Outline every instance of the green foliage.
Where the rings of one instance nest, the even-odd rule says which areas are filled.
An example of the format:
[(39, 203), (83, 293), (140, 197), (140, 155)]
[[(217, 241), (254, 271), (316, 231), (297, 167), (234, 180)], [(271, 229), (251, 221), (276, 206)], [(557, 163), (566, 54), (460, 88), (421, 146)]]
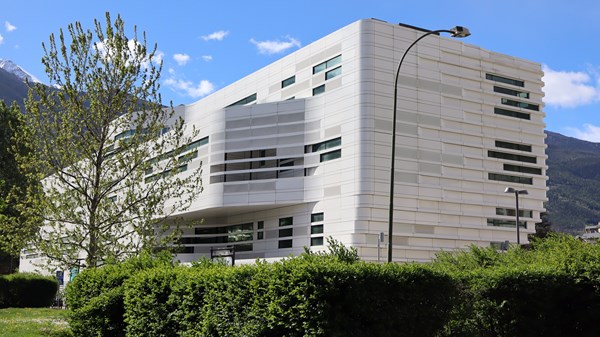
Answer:
[(9, 108), (0, 100), (0, 148), (0, 254), (4, 253), (13, 256), (18, 256), (20, 251), (33, 236), (37, 228), (38, 222), (36, 218), (29, 216), (25, 210), (29, 206), (28, 195), (38, 193), (39, 183), (24, 168), (20, 167), (16, 159), (17, 156), (25, 157), (30, 154), (29, 148), (14, 138), (23, 130), (23, 117), (16, 103)]
[(27, 307), (34, 308), (49, 307), (53, 302), (58, 290), (58, 282), (54, 278), (31, 273), (18, 273), (8, 275), (0, 276), (0, 308), (6, 308), (10, 307), (21, 308)]
[[(37, 173), (37, 178), (43, 181), (43, 195), (35, 199), (31, 211), (45, 220), (34, 244), (58, 269), (67, 269), (75, 265), (81, 253), (86, 255), (86, 267), (97, 267), (109, 259), (122, 260), (143, 250), (167, 246), (177, 240), (180, 223), (175, 215), (185, 210), (202, 190), (199, 167), (177, 175), (189, 159), (180, 159), (197, 134), (193, 127), (187, 127), (171, 107), (163, 107), (158, 91), (162, 65), (156, 55), (156, 46), (147, 47), (144, 34), (140, 37), (135, 29), (130, 37), (126, 33), (124, 23), (119, 15), (114, 22), (107, 12), (104, 26), (97, 20), (93, 31), (84, 29), (79, 22), (69, 25), (66, 34), (61, 30), (57, 38), (53, 33), (44, 48), (42, 60), (51, 83), (61, 90), (39, 84), (32, 84), (26, 103), (26, 125), (18, 139), (36, 150), (32, 156), (18, 158), (22, 166)], [(148, 179), (148, 172), (155, 172), (155, 179)]]
[(331, 236), (326, 238), (327, 244), (327, 252), (319, 251), (321, 252), (312, 252), (309, 247), (304, 247), (304, 255), (310, 256), (312, 255), (323, 256), (327, 256), (336, 259), (341, 262), (350, 263), (354, 263), (360, 261), (360, 258), (358, 254), (358, 250), (354, 247), (347, 247), (340, 242), (334, 239)]
[(72, 310), (71, 321), (71, 328), (75, 335), (80, 336), (124, 336), (125, 327), (124, 318), (124, 299), (125, 293), (124, 282), (139, 271), (161, 266), (166, 269), (173, 267), (169, 256), (165, 255), (154, 257), (147, 253), (142, 253), (139, 257), (131, 258), (119, 264), (110, 264), (97, 268), (84, 269), (66, 288), (66, 296), (67, 306)]

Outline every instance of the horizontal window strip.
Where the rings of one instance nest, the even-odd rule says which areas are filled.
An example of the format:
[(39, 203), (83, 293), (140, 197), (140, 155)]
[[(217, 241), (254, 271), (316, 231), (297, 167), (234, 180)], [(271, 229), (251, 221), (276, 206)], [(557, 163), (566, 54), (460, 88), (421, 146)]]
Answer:
[(520, 91), (502, 87), (496, 86), (493, 87), (494, 92), (496, 92), (509, 95), (518, 97), (528, 99), (530, 98), (530, 94), (527, 92)]
[(488, 176), (489, 180), (500, 181), (517, 183), (524, 184), (532, 185), (533, 183), (533, 179), (528, 177), (514, 176), (502, 174), (494, 173), (488, 173)]
[(488, 150), (488, 157), (516, 161), (531, 163), (537, 163), (537, 158), (532, 156), (528, 156), (515, 154), (496, 151)]
[(531, 145), (515, 143), (504, 141), (496, 140), (495, 142), (495, 146), (500, 148), (504, 148), (522, 151), (527, 152), (532, 152), (532, 147)]
[(535, 104), (531, 104), (526, 102), (517, 101), (504, 98), (501, 98), (501, 103), (506, 105), (527, 109), (537, 111), (539, 111), (539, 105)]
[(501, 76), (492, 74), (486, 74), (486, 79), (494, 81), (503, 83), (517, 86), (522, 87), (524, 87), (524, 81), (520, 80), (513, 79), (506, 77)]
[[(497, 219), (488, 218), (487, 221), (487, 225), (490, 226), (499, 227), (503, 227), (516, 228), (516, 221), (511, 220)], [(519, 227), (522, 228), (527, 228), (527, 222), (523, 221), (519, 221)]]
[(510, 110), (499, 108), (494, 108), (494, 113), (498, 115), (500, 115), (517, 118), (522, 119), (529, 120), (531, 119), (530, 114), (517, 111)]
[(543, 174), (542, 173), (542, 169), (540, 168), (521, 166), (509, 164), (504, 164), (503, 167), (505, 171), (509, 171), (539, 175)]

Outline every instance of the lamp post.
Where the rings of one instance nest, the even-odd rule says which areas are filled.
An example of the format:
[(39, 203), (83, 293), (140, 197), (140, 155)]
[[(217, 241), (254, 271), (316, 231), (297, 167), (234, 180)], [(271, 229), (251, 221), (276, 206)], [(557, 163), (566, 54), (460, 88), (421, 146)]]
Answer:
[(461, 38), (469, 36), (471, 32), (466, 28), (461, 26), (457, 26), (448, 30), (440, 30), (430, 31), (417, 38), (405, 51), (399, 63), (395, 74), (393, 108), (393, 115), (391, 157), (390, 180), (389, 207), (388, 239), (388, 254), (387, 261), (388, 263), (392, 262), (393, 215), (394, 209), (394, 195), (395, 173), (395, 161), (396, 139), (397, 102), (398, 82), (399, 73), (403, 62), (410, 49), (421, 40), (429, 35), (443, 33), (450, 33), (452, 37)]
[(529, 191), (525, 190), (518, 190), (511, 187), (507, 187), (504, 192), (505, 193), (513, 193), (515, 194), (516, 206), (516, 211), (515, 209), (516, 217), (516, 225), (517, 243), (520, 247), (520, 240), (519, 219), (519, 195), (527, 195)]

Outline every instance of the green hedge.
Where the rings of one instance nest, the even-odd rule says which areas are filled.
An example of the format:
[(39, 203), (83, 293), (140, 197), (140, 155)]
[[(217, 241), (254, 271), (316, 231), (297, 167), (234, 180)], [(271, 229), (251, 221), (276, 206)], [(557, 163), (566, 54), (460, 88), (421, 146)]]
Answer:
[(41, 307), (48, 307), (52, 305), (58, 290), (58, 281), (52, 277), (29, 273), (18, 273), (0, 276), (0, 308), (15, 307), (30, 307), (34, 308)]
[(140, 273), (126, 282), (125, 310), (128, 336), (170, 336), (179, 334), (183, 336), (396, 336), (433, 336), (448, 321), (454, 298), (455, 288), (451, 278), (418, 265), (379, 265), (362, 263), (348, 264), (327, 257), (314, 256), (290, 259), (278, 263), (230, 268), (181, 268), (169, 270), (155, 269)]

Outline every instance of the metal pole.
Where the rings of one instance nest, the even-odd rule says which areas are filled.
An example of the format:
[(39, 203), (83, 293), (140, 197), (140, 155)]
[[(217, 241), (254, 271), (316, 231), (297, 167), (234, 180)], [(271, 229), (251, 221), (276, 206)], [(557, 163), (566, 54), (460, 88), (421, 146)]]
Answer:
[(388, 238), (388, 252), (387, 261), (388, 263), (392, 262), (393, 227), (394, 199), (395, 171), (396, 132), (397, 108), (398, 77), (403, 62), (410, 49), (422, 39), (433, 34), (438, 34), (442, 32), (456, 34), (456, 31), (446, 30), (435, 30), (424, 34), (415, 40), (405, 51), (398, 65), (395, 76), (394, 83), (393, 112), (393, 116), (391, 154), (390, 183), (389, 202)]
[(517, 241), (517, 245), (520, 246), (520, 239), (519, 212), (519, 191), (517, 191), (515, 192), (516, 202), (516, 225)]

